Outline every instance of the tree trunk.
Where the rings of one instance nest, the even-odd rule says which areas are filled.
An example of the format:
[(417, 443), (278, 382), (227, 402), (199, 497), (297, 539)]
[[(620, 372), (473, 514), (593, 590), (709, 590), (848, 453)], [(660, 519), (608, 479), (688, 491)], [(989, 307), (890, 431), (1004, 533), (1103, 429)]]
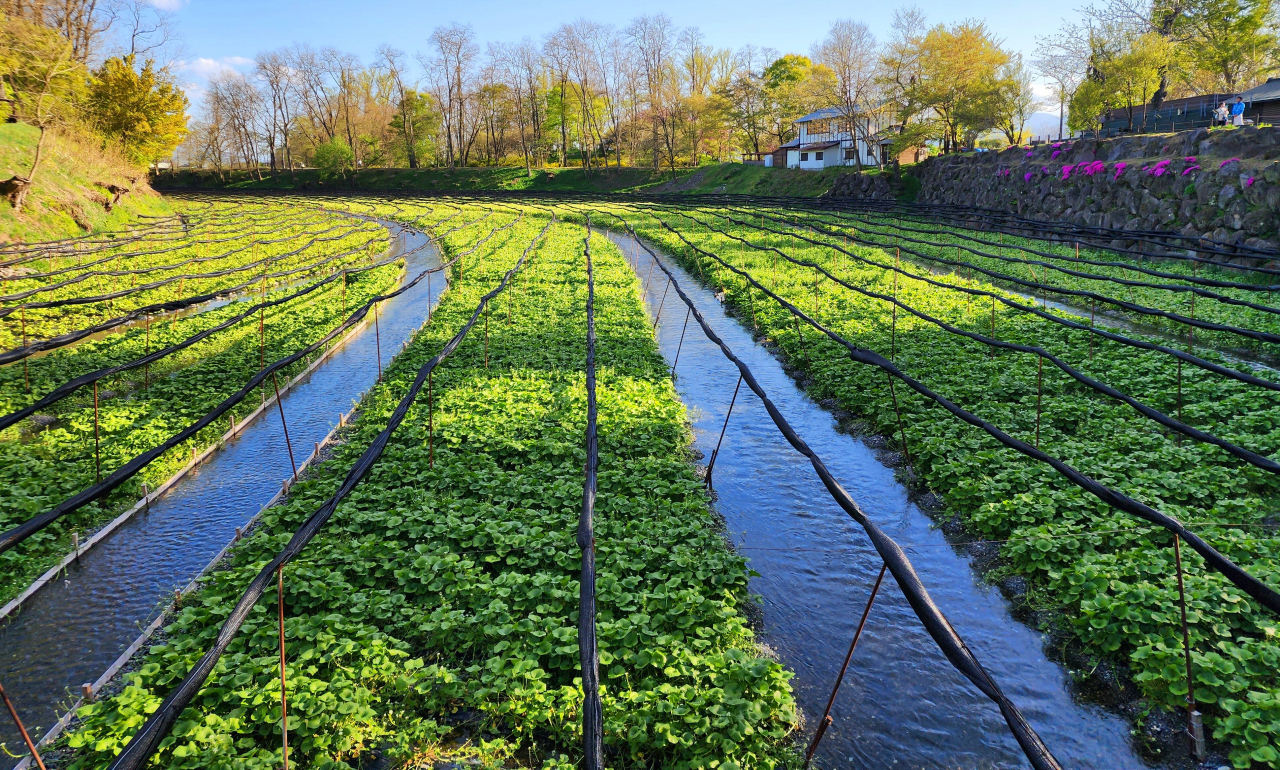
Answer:
[(41, 125), (39, 135), (31, 168), (26, 177), (15, 176), (4, 182), (0, 182), (0, 190), (10, 201), (16, 211), (21, 211), (35, 179), (41, 163), (44, 145), (47, 134), (47, 129)]

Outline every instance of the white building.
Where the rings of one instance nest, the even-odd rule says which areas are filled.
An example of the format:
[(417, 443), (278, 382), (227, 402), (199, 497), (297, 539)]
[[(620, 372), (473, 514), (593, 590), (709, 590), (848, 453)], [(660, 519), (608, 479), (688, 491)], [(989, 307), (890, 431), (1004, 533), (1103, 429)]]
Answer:
[(849, 122), (840, 108), (830, 107), (817, 110), (794, 121), (798, 131), (798, 137), (779, 148), (786, 152), (786, 167), (810, 170), (819, 170), (834, 166), (857, 166), (859, 158), (863, 167), (875, 168), (879, 165), (874, 148), (867, 145), (865, 137), (871, 134), (869, 118), (858, 116), (854, 118), (862, 124), (855, 137), (843, 127)]

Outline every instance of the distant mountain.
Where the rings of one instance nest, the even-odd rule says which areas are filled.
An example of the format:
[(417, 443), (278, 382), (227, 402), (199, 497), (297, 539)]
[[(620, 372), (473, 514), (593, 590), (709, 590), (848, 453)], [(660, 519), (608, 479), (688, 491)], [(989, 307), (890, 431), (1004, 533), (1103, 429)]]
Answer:
[[(1026, 128), (1032, 137), (1042, 137), (1057, 138), (1059, 129), (1059, 117), (1058, 113), (1038, 112), (1033, 114), (1026, 124)], [(1069, 131), (1065, 128), (1065, 118), (1063, 131), (1069, 135)]]

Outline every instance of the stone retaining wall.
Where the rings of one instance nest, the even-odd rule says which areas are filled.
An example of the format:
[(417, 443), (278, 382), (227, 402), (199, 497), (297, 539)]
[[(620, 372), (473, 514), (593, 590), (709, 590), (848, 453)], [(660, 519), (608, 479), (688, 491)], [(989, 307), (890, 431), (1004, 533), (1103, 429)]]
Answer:
[[(1068, 221), (1084, 225), (1133, 230), (1174, 230), (1199, 239), (1273, 249), (1280, 243), (1280, 140), (1280, 128), (1245, 127), (1099, 140), (1078, 140), (1029, 148), (1016, 146), (999, 152), (963, 153), (931, 158), (908, 170), (921, 181), (917, 202), (1001, 209), (1034, 219)], [(836, 181), (829, 196), (892, 199), (892, 188), (886, 175), (849, 175)]]

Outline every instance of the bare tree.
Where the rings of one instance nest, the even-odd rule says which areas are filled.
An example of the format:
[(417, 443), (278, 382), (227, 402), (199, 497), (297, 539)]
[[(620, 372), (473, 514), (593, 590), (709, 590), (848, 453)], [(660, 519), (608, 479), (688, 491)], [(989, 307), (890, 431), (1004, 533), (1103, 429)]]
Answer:
[(1073, 38), (1065, 35), (1037, 39), (1036, 57), (1031, 63), (1033, 68), (1049, 85), (1053, 92), (1053, 97), (1059, 107), (1059, 140), (1064, 136), (1065, 109), (1077, 90), (1084, 81), (1088, 70), (1089, 54), (1087, 45), (1082, 49)]
[[(675, 177), (675, 110), (671, 104), (673, 95), (672, 83), (675, 79), (671, 59), (676, 46), (677, 34), (672, 20), (664, 14), (638, 16), (627, 28), (626, 33), (638, 55), (644, 82), (654, 146), (653, 163), (655, 172), (659, 167), (661, 155), (659, 147), (665, 146), (673, 178)], [(673, 96), (679, 96), (677, 88)]]
[(472, 114), (471, 91), (475, 62), (478, 52), (471, 26), (453, 23), (447, 27), (436, 27), (430, 38), (434, 49), (433, 56), (422, 62), (431, 75), (434, 89), (443, 108), (448, 162), (450, 169), (459, 163), (465, 166), (470, 147), (480, 126)]
[(330, 82), (329, 72), (319, 55), (307, 45), (297, 45), (288, 54), (287, 62), (293, 73), (296, 90), (301, 106), (300, 114), (305, 118), (302, 124), (309, 134), (313, 145), (318, 145), (333, 139), (337, 134), (340, 117), (338, 108), (337, 85)]
[(250, 79), (238, 72), (224, 71), (211, 78), (206, 98), (220, 116), (228, 131), (231, 145), (243, 164), (261, 180), (261, 156), (259, 145), (263, 137), (264, 101), (261, 93)]
[(566, 163), (568, 147), (567, 108), (568, 100), (566, 91), (571, 69), (573, 43), (571, 34), (566, 25), (547, 37), (542, 48), (544, 58), (559, 90), (559, 122), (561, 138), (559, 149), (559, 164), (562, 168)]
[(832, 26), (823, 41), (815, 46), (813, 52), (814, 59), (830, 68), (835, 75), (837, 93), (834, 95), (839, 105), (843, 127), (853, 139), (855, 146), (854, 154), (856, 169), (862, 170), (861, 154), (856, 150), (859, 139), (871, 148), (872, 113), (881, 108), (877, 85), (879, 50), (875, 37), (864, 23), (850, 20), (838, 20)]
[(409, 166), (413, 170), (419, 167), (416, 151), (416, 138), (413, 120), (413, 107), (409, 94), (415, 88), (405, 83), (405, 53), (386, 45), (378, 48), (379, 65), (387, 75), (394, 88), (401, 115), (402, 127)]
[(284, 150), (285, 162), (292, 181), (297, 182), (290, 145), (290, 135), (294, 129), (295, 111), (294, 103), (295, 91), (294, 74), (285, 51), (274, 51), (259, 54), (255, 59), (257, 75), (265, 84), (270, 106), (270, 129), (268, 133), (268, 141), (272, 174), (277, 173), (276, 147), (278, 138)]

